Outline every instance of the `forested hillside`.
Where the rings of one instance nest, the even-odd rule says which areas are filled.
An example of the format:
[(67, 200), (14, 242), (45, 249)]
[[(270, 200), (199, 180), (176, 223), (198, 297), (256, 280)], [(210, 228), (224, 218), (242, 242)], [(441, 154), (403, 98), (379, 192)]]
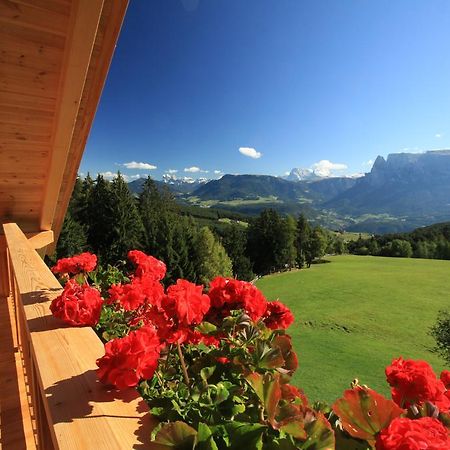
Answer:
[(277, 211), (270, 209), (262, 211), (258, 217), (250, 218), (236, 213), (179, 205), (168, 189), (162, 189), (150, 177), (146, 180), (138, 197), (132, 194), (122, 176), (118, 175), (111, 183), (100, 175), (94, 180), (89, 177), (77, 180), (57, 248), (55, 257), (59, 258), (90, 250), (98, 255), (102, 264), (112, 264), (125, 259), (127, 252), (132, 249), (139, 249), (164, 261), (169, 269), (165, 282), (169, 283), (181, 278), (205, 284), (216, 275), (231, 276), (250, 281), (254, 276), (299, 267), (309, 267), (313, 261), (327, 253), (343, 253), (345, 246), (342, 238), (319, 227), (312, 227), (303, 215), (297, 217), (280, 215)]

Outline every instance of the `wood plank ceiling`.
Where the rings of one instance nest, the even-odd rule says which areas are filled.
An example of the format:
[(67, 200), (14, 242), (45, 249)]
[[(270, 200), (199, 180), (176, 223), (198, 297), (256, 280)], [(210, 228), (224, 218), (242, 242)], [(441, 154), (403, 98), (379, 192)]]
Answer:
[(24, 231), (54, 230), (55, 234), (59, 233), (88, 135), (113, 53), (127, 5), (127, 0), (0, 0), (0, 217), (3, 222), (12, 221), (18, 223)]

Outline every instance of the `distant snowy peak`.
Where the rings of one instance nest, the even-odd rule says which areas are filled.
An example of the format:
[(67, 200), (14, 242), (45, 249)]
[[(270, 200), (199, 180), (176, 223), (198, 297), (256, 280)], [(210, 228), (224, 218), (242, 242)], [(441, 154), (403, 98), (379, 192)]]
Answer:
[(349, 175), (339, 175), (329, 174), (325, 175), (321, 170), (317, 169), (293, 168), (289, 174), (284, 178), (289, 181), (299, 182), (300, 181), (304, 181), (309, 182), (322, 180), (332, 178), (359, 178), (365, 175), (362, 173), (357, 173)]
[(310, 169), (298, 168), (293, 168), (289, 174), (289, 175), (284, 178), (290, 181), (313, 181), (321, 179), (323, 177), (316, 174), (314, 170)]
[(176, 175), (170, 174), (164, 174), (162, 178), (162, 181), (167, 184), (169, 184), (173, 186), (194, 185), (198, 186), (206, 183), (211, 180), (204, 178), (199, 178), (195, 179), (191, 177), (177, 177)]

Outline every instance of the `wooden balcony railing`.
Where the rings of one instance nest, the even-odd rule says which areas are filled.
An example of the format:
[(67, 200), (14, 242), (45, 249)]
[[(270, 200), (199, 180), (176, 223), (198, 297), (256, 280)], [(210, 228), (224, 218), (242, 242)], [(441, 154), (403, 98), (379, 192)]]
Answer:
[(3, 225), (8, 257), (8, 282), (15, 318), (14, 340), (17, 344), (22, 355), (26, 383), (28, 387), (27, 398), (38, 449), (94, 449), (140, 449), (151, 448), (149, 441), (152, 421), (145, 404), (134, 390), (119, 392), (110, 390), (97, 381), (95, 360), (104, 354), (103, 345), (91, 328), (66, 327), (62, 322), (52, 317), (49, 308), (50, 302), (61, 292), (61, 286), (17, 225), (10, 223)]

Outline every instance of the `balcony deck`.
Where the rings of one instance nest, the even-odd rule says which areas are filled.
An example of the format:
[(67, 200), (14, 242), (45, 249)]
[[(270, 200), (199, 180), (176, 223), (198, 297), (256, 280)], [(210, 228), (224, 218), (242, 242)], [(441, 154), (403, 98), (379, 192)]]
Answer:
[(0, 297), (0, 346), (1, 350), (0, 361), (0, 412), (0, 436), (1, 448), (8, 449), (36, 449), (36, 435), (32, 419), (32, 412), (30, 406), (29, 390), (26, 383), (22, 357), (19, 351), (16, 330), (14, 305), (11, 299), (4, 297)]

